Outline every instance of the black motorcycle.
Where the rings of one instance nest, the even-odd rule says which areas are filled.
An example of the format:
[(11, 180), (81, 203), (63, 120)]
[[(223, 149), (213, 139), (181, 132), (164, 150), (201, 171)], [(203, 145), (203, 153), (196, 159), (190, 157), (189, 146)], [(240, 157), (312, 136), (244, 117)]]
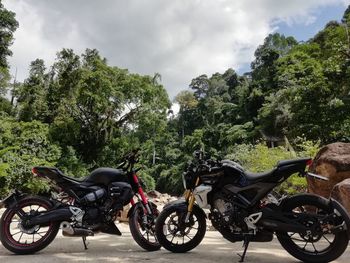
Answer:
[(44, 167), (34, 167), (32, 171), (34, 175), (47, 179), (51, 184), (53, 193), (51, 197), (43, 196), (32, 196), (16, 191), (0, 203), (0, 207), (7, 207), (1, 218), (0, 225), (0, 239), (5, 248), (17, 254), (27, 254), (34, 253), (48, 246), (56, 236), (61, 226), (63, 236), (78, 236), (83, 238), (83, 242), (86, 250), (86, 236), (93, 236), (97, 231), (114, 235), (122, 235), (114, 222), (124, 206), (130, 203), (131, 207), (128, 213), (130, 231), (135, 241), (143, 248), (150, 251), (161, 249), (154, 233), (155, 220), (159, 213), (155, 204), (148, 201), (143, 191), (137, 173), (138, 169), (134, 169), (134, 165), (137, 161), (138, 152), (135, 151), (125, 156), (123, 163), (119, 165), (119, 169), (105, 168), (99, 168), (93, 171), (89, 176), (82, 180), (68, 177), (56, 168)]
[(225, 160), (221, 161), (203, 160), (201, 152), (196, 152), (196, 157), (182, 177), (185, 189), (185, 198), (168, 204), (157, 218), (156, 227), (156, 235), (160, 244), (168, 250), (178, 253), (186, 252), (196, 247), (202, 240), (206, 231), (206, 214), (202, 209), (206, 208), (210, 210), (209, 217), (213, 226), (221, 233), (224, 238), (232, 242), (243, 241), (244, 251), (240, 258), (240, 262), (244, 261), (249, 242), (268, 242), (272, 240), (275, 233), (281, 245), (293, 256), (301, 261), (315, 263), (332, 261), (341, 256), (348, 246), (350, 230), (350, 220), (346, 211), (337, 201), (310, 194), (300, 194), (279, 199), (272, 194), (273, 189), (293, 174), (297, 173), (302, 176), (312, 176), (321, 180), (327, 180), (327, 178), (307, 172), (305, 168), (313, 162), (310, 158), (280, 161), (273, 170), (263, 173), (251, 173), (246, 171), (236, 162)]

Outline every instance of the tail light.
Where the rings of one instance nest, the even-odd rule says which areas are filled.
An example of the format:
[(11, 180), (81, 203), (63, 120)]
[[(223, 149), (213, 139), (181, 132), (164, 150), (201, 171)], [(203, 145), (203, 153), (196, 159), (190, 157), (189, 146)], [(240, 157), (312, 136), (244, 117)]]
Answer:
[(313, 161), (314, 160), (310, 159), (306, 162), (306, 166), (310, 167), (313, 163)]
[(35, 167), (33, 167), (32, 170), (32, 174), (36, 176), (38, 175), (37, 171)]

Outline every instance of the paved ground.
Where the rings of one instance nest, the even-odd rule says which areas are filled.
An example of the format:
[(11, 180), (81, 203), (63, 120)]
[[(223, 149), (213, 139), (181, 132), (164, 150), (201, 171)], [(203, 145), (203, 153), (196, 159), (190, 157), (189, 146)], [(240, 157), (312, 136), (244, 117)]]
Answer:
[[(238, 262), (239, 259), (236, 253), (242, 251), (241, 243), (231, 243), (223, 239), (218, 232), (208, 231), (204, 240), (197, 248), (190, 252), (183, 254), (174, 254), (163, 249), (156, 252), (146, 252), (140, 248), (132, 239), (127, 226), (123, 225), (121, 228), (123, 235), (122, 237), (101, 234), (88, 238), (89, 242), (89, 249), (85, 252), (80, 238), (69, 238), (59, 235), (53, 243), (48, 247), (35, 255), (23, 256), (17, 256), (10, 253), (0, 244), (0, 262), (7, 262), (5, 263), (18, 262), (35, 263), (48, 262), (52, 263), (57, 262), (123, 262), (127, 263), (132, 262), (154, 262), (158, 263), (163, 262), (189, 262), (193, 263), (202, 262), (230, 262), (228, 263)], [(299, 262), (282, 249), (277, 240), (267, 243), (252, 243), (247, 255), (246, 262), (273, 263), (286, 263)], [(348, 249), (342, 257), (334, 262), (341, 263), (349, 262), (350, 256), (350, 245)]]

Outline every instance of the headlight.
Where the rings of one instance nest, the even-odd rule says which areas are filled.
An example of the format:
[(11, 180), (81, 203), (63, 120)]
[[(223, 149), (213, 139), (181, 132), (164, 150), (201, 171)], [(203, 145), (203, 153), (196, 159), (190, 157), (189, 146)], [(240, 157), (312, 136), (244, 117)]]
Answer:
[(186, 181), (185, 174), (187, 173), (183, 173), (182, 176), (182, 178), (184, 189), (187, 189), (186, 185)]

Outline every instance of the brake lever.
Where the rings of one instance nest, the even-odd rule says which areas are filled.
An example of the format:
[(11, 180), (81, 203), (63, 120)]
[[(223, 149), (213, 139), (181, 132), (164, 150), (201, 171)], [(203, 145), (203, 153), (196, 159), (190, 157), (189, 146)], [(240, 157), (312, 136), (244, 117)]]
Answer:
[(116, 167), (119, 169), (121, 169), (126, 165), (126, 161), (124, 161)]

